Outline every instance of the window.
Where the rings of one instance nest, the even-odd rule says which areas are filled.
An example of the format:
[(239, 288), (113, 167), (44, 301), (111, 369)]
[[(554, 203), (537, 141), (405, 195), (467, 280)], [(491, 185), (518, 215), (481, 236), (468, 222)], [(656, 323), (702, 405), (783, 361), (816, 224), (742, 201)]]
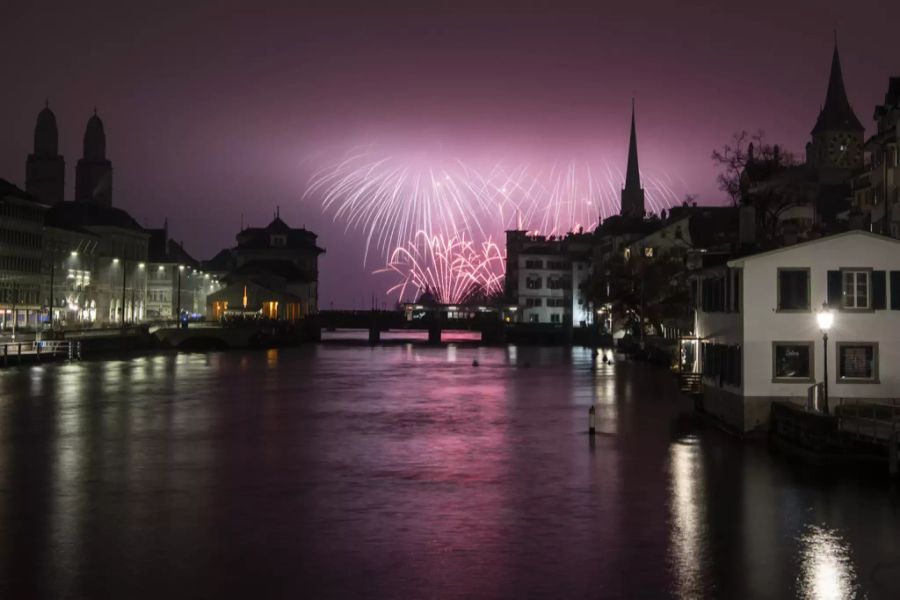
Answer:
[(725, 311), (725, 285), (726, 281), (724, 277), (711, 277), (702, 279), (701, 290), (701, 304), (703, 312), (721, 312)]
[(550, 319), (551, 323), (560, 323), (561, 321), (561, 315), (557, 313), (554, 313), (550, 315)]
[(855, 271), (847, 270), (842, 270), (842, 280), (843, 284), (842, 303), (843, 308), (850, 309), (866, 309), (870, 308), (870, 271), (862, 270)]
[(286, 246), (286, 236), (282, 235), (271, 235), (271, 247), (282, 247)]
[(813, 342), (773, 342), (773, 382), (809, 382), (813, 380), (813, 370), (812, 366), (813, 350)]
[(778, 269), (778, 302), (777, 307), (779, 311), (810, 311), (809, 281), (810, 271), (806, 268), (790, 268), (788, 269)]
[(539, 321), (539, 315), (537, 314), (530, 314), (529, 317), (529, 322), (536, 323), (540, 322)]
[(838, 355), (838, 381), (849, 383), (878, 383), (878, 344), (862, 342), (838, 342), (836, 346)]
[(564, 270), (568, 271), (571, 266), (564, 261), (547, 261), (547, 269), (556, 270)]
[(563, 298), (547, 298), (547, 307), (565, 307), (568, 303), (567, 299)]
[(543, 261), (541, 260), (530, 259), (525, 261), (525, 267), (533, 269), (539, 269), (543, 268)]
[(742, 352), (740, 346), (709, 343), (702, 343), (701, 348), (701, 364), (704, 377), (715, 380), (717, 385), (728, 384), (734, 386), (740, 386), (742, 377)]
[(527, 289), (532, 289), (534, 290), (542, 288), (542, 279), (539, 277), (526, 277), (526, 285)]
[(652, 247), (645, 247), (644, 250), (644, 257), (648, 258), (652, 258), (654, 255), (654, 248)]
[(526, 303), (526, 307), (538, 307), (542, 306), (542, 299), (540, 298), (527, 298), (525, 299)]

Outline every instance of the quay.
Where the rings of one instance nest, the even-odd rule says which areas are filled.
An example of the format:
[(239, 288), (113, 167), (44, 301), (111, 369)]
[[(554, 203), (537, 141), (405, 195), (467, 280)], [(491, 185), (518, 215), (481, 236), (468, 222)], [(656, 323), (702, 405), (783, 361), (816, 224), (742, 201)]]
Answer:
[(81, 342), (72, 340), (31, 340), (27, 341), (14, 341), (0, 343), (0, 363), (4, 367), (55, 360), (72, 360), (81, 358)]

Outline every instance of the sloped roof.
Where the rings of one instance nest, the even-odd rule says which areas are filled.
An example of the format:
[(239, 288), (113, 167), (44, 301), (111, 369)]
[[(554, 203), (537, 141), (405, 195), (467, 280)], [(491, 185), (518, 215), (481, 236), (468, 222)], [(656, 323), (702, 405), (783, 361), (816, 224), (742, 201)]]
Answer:
[(14, 198), (38, 204), (42, 204), (38, 198), (30, 194), (13, 184), (3, 179), (0, 179), (0, 197), (5, 198)]
[(865, 129), (856, 116), (848, 100), (844, 84), (837, 45), (835, 44), (825, 102), (823, 107), (818, 116), (815, 126), (811, 131), (812, 135), (825, 131), (835, 131), (848, 130), (861, 131)]
[(91, 226), (110, 227), (116, 227), (142, 233), (147, 233), (127, 212), (121, 209), (87, 202), (61, 202), (48, 209), (45, 220), (48, 225), (64, 229), (82, 228)]
[(822, 237), (792, 245), (749, 255), (728, 261), (728, 267), (740, 266), (749, 261), (764, 257), (805, 247), (812, 245), (825, 243), (846, 237), (852, 236), (863, 237), (881, 241), (892, 244), (896, 244), (900, 245), (900, 240), (862, 230), (851, 230), (848, 231)]

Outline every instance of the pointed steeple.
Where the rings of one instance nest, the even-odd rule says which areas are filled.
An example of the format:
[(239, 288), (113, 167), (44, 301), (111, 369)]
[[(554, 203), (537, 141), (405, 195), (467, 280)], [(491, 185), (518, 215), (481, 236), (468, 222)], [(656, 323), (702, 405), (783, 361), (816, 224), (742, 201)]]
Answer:
[(621, 216), (642, 218), (645, 214), (645, 205), (644, 191), (641, 186), (637, 147), (634, 100), (632, 97), (632, 107), (630, 137), (625, 182), (621, 195), (620, 212)]
[(830, 73), (825, 102), (819, 113), (817, 121), (811, 133), (815, 135), (825, 131), (863, 131), (864, 128), (856, 116), (849, 102), (844, 84), (836, 36), (835, 41)]
[(630, 137), (625, 184), (625, 189), (640, 189), (641, 186), (638, 159), (636, 134), (634, 99), (632, 99), (632, 107)]

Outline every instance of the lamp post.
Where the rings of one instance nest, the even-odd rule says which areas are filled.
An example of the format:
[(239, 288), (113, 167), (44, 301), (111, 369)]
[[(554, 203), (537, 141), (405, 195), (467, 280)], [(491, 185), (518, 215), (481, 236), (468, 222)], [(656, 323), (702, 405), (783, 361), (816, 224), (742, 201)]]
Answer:
[(834, 313), (828, 308), (826, 304), (823, 304), (823, 308), (816, 315), (817, 321), (820, 329), (823, 335), (823, 373), (824, 377), (823, 390), (823, 412), (828, 415), (828, 355), (827, 351), (828, 347), (828, 332), (833, 324), (834, 318)]
[(176, 272), (177, 278), (177, 308), (176, 319), (179, 324), (181, 321), (181, 272), (185, 269), (184, 265), (179, 265)]

